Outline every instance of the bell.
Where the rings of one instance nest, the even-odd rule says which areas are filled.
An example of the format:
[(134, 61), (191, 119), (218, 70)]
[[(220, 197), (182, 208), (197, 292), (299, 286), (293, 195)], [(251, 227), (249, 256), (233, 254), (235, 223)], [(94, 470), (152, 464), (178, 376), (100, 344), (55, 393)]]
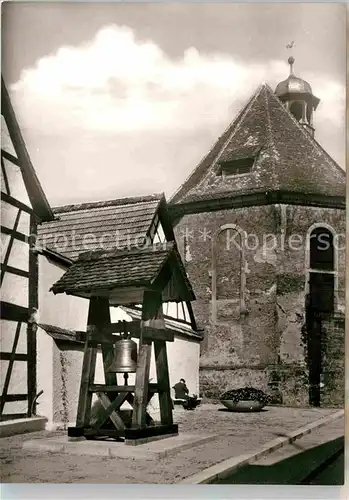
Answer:
[(132, 339), (128, 338), (124, 338), (117, 341), (114, 347), (114, 354), (113, 359), (107, 370), (108, 372), (119, 373), (125, 373), (136, 372), (137, 368), (137, 344)]

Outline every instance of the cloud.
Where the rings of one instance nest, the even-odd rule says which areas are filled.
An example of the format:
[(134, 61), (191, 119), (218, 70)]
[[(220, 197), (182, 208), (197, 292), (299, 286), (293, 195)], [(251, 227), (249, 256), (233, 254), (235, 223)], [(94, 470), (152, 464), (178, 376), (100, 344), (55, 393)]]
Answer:
[[(87, 129), (120, 132), (132, 132), (152, 129), (206, 127), (225, 118), (228, 105), (248, 98), (258, 84), (266, 80), (276, 82), (284, 78), (288, 71), (286, 63), (278, 61), (270, 61), (265, 64), (246, 64), (236, 61), (228, 54), (203, 54), (193, 47), (186, 50), (181, 59), (171, 60), (154, 42), (137, 40), (133, 31), (129, 27), (112, 25), (102, 28), (91, 41), (78, 47), (62, 47), (57, 52), (38, 61), (35, 67), (23, 71), (21, 78), (11, 89), (16, 96), (21, 97), (28, 115), (35, 109), (35, 115), (39, 114), (36, 126), (46, 126), (48, 120), (51, 127), (66, 126), (66, 122)], [(318, 76), (311, 81), (320, 81), (319, 90), (326, 95), (326, 108), (331, 120), (337, 121), (336, 107), (344, 100), (344, 90), (339, 94), (335, 83)]]
[[(284, 61), (268, 60), (263, 64), (242, 62), (225, 53), (203, 53), (193, 47), (186, 50), (180, 58), (170, 58), (161, 48), (151, 41), (139, 40), (129, 27), (112, 25), (100, 29), (92, 40), (75, 47), (71, 46), (61, 47), (58, 51), (39, 60), (34, 67), (23, 70), (19, 81), (12, 85), (10, 89), (22, 126), (28, 129), (30, 135), (73, 137), (77, 140), (75, 148), (82, 147), (83, 137), (96, 141), (103, 136), (105, 141), (123, 137), (128, 148), (132, 137), (137, 144), (137, 162), (140, 158), (146, 169), (154, 167), (153, 157), (155, 147), (161, 147), (161, 138), (176, 137), (183, 148), (187, 137), (192, 142), (195, 135), (209, 137), (207, 144), (212, 142), (261, 83), (267, 81), (273, 86), (288, 75), (288, 66)], [(327, 75), (310, 74), (309, 79), (317, 96), (322, 100), (320, 121), (316, 115), (316, 122), (327, 128), (329, 123), (334, 127), (344, 127), (345, 89)], [(126, 167), (133, 169), (134, 156), (122, 152)], [(161, 154), (161, 169), (172, 167), (171, 161), (164, 165), (163, 160), (166, 154)], [(198, 158), (207, 151), (199, 150)], [(179, 184), (183, 179), (172, 180)], [(78, 157), (77, 148), (74, 157)]]

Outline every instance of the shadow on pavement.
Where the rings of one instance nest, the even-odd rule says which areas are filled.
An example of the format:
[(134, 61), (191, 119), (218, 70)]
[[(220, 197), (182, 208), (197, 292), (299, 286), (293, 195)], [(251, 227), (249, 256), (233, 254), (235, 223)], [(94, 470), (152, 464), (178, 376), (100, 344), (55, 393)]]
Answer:
[(224, 412), (228, 412), (233, 414), (238, 413), (253, 414), (265, 412), (270, 411), (267, 409), (263, 408), (257, 411), (234, 411), (227, 408), (219, 408), (218, 411)]
[(218, 482), (217, 484), (259, 484), (294, 485), (307, 484), (330, 485), (344, 485), (344, 436), (330, 441), (297, 454), (271, 465), (248, 465), (239, 470), (231, 476)]

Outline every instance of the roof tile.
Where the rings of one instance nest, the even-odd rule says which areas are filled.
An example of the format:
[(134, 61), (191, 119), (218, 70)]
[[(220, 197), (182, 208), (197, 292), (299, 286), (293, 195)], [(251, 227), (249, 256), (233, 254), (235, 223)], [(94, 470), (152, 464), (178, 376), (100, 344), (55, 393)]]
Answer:
[(56, 219), (52, 222), (40, 224), (38, 232), (38, 245), (53, 250), (74, 261), (80, 253), (89, 250), (106, 250), (117, 247), (121, 248), (139, 243), (145, 239), (163, 195), (151, 195), (146, 197), (120, 199), (102, 202), (90, 203), (60, 207), (54, 209)]
[[(189, 202), (200, 197), (219, 195), (228, 192), (232, 195), (240, 195), (247, 192), (270, 191), (280, 190), (334, 196), (345, 196), (345, 173), (306, 130), (302, 127), (285, 107), (267, 84), (260, 87), (241, 112), (218, 140), (211, 150), (171, 199), (171, 203)], [(252, 152), (258, 153), (251, 173), (225, 177), (219, 176), (219, 164), (223, 161), (251, 156)]]
[(52, 287), (54, 293), (84, 294), (94, 291), (112, 289), (130, 286), (134, 287), (151, 285), (156, 277), (171, 254), (175, 255), (178, 268), (181, 272), (182, 278), (189, 293), (194, 298), (193, 292), (174, 242), (163, 244), (148, 246), (142, 249), (132, 248), (126, 250), (96, 251), (86, 252), (80, 255), (78, 259)]

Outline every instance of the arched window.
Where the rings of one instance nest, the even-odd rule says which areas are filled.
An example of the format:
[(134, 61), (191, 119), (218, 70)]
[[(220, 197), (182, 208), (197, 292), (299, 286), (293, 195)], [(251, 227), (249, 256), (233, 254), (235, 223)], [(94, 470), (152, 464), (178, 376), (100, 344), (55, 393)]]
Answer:
[(310, 268), (315, 270), (326, 271), (334, 272), (334, 257), (333, 236), (332, 232), (328, 229), (324, 227), (315, 227), (310, 234)]
[(333, 229), (324, 225), (316, 225), (311, 228), (308, 233), (308, 245), (309, 259), (307, 287), (312, 306), (315, 311), (322, 313), (333, 312), (335, 305), (335, 293), (337, 286), (337, 268), (335, 250)]
[(324, 315), (331, 314), (335, 309), (337, 303), (338, 275), (337, 252), (334, 243), (335, 232), (331, 227), (326, 224), (315, 224), (308, 229), (306, 250), (307, 252), (307, 264), (308, 270), (306, 284), (306, 321), (307, 343), (307, 356), (309, 372), (309, 401), (312, 406), (320, 406), (321, 400), (320, 382), (323, 371), (323, 341), (322, 320)]
[(242, 230), (235, 225), (229, 224), (220, 228), (213, 241), (212, 256), (212, 317), (214, 322), (225, 322), (231, 319), (238, 319), (242, 311), (245, 310), (244, 297), (245, 268), (244, 255), (244, 234)]
[(303, 106), (301, 102), (295, 101), (290, 106), (290, 111), (295, 118), (299, 121), (302, 119), (303, 115)]
[(309, 125), (312, 125), (312, 121), (313, 109), (311, 104), (309, 103), (307, 103), (306, 112), (306, 118)]

